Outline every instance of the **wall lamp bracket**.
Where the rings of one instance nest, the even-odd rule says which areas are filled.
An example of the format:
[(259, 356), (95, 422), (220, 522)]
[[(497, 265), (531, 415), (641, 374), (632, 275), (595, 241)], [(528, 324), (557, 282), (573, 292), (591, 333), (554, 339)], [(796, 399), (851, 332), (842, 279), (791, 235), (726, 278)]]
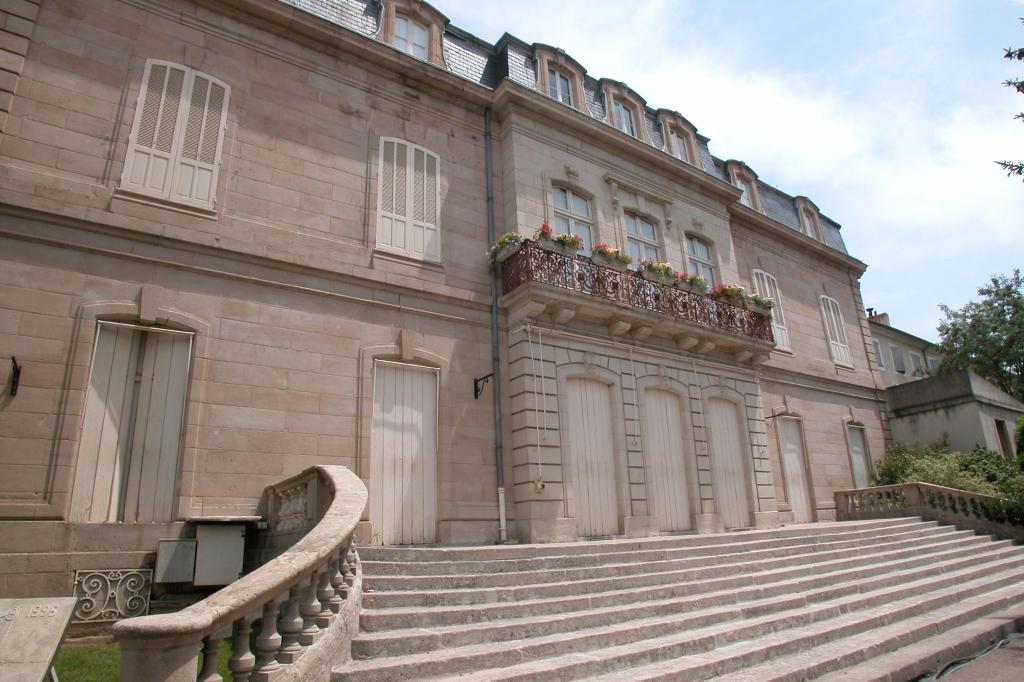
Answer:
[(479, 399), (484, 389), (484, 387), (493, 376), (493, 372), (478, 378), (474, 378), (474, 399)]
[(22, 368), (16, 361), (16, 357), (12, 356), (11, 359), (12, 364), (11, 377), (11, 381), (10, 396), (16, 396), (20, 381), (20, 377)]

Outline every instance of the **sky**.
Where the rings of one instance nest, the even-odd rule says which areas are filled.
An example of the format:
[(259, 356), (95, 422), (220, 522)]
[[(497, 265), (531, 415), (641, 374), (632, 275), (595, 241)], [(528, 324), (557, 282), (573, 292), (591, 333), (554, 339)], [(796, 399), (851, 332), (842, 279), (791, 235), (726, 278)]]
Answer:
[(861, 283), (865, 305), (890, 314), (892, 325), (929, 340), (938, 340), (939, 303), (958, 309), (970, 300), (991, 276), (1024, 267), (1024, 181), (1007, 177), (994, 160), (1024, 160), (1024, 124), (1011, 118), (1024, 109), (1024, 97), (1001, 85), (1008, 78), (1024, 78), (1024, 64), (1003, 59), (1003, 48), (1024, 46), (1024, 0), (647, 0), (630, 2), (601, 0), (517, 0), (513, 3), (472, 0), (436, 0), (432, 3), (456, 25), (492, 43), (506, 31), (529, 43), (542, 42), (562, 48), (595, 76), (625, 81), (654, 107), (678, 110), (707, 137), (714, 156), (744, 160), (764, 181), (791, 195), (807, 195), (825, 215), (840, 223), (849, 252), (869, 265)]

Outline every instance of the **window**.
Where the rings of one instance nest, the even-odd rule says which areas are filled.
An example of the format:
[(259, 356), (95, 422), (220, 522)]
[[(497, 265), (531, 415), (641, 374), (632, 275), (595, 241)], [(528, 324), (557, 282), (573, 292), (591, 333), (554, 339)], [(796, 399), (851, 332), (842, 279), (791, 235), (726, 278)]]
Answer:
[(893, 361), (893, 367), (896, 372), (902, 374), (906, 373), (905, 357), (902, 349), (898, 346), (890, 344), (890, 350)]
[(853, 483), (855, 488), (864, 488), (868, 486), (871, 475), (871, 465), (867, 445), (865, 429), (861, 426), (848, 424), (846, 428), (849, 453)]
[(814, 239), (818, 239), (818, 233), (816, 227), (816, 220), (814, 215), (808, 208), (802, 208), (799, 212), (799, 220), (802, 233)]
[(592, 220), (588, 200), (574, 191), (560, 187), (553, 187), (552, 192), (552, 199), (554, 206), (554, 228), (556, 232), (566, 232), (577, 235), (584, 241), (580, 252), (584, 255), (589, 255), (593, 245)]
[(852, 367), (852, 361), (843, 321), (838, 302), (827, 296), (821, 296), (821, 305), (823, 320), (829, 344), (830, 352), (833, 361), (837, 364)]
[(911, 363), (913, 370), (913, 375), (916, 377), (924, 377), (924, 361), (922, 356), (918, 353), (914, 352), (910, 352)]
[(554, 69), (548, 69), (549, 96), (567, 105), (572, 106), (572, 100), (570, 84), (570, 80), (562, 73)]
[(754, 292), (760, 296), (773, 299), (774, 305), (771, 310), (773, 330), (777, 346), (783, 349), (789, 349), (789, 337), (784, 315), (781, 296), (776, 278), (767, 272), (755, 269), (753, 272)]
[(740, 202), (744, 205), (750, 208), (754, 208), (752, 196), (752, 189), (748, 180), (741, 178), (736, 178), (736, 185), (742, 192), (740, 199)]
[(709, 287), (715, 286), (715, 279), (714, 270), (711, 257), (711, 251), (708, 243), (697, 237), (688, 235), (686, 238), (687, 256), (687, 270), (689, 274), (697, 274), (704, 278), (708, 283)]
[(166, 522), (174, 520), (176, 513), (176, 491), (193, 334), (120, 323), (99, 322), (97, 328), (72, 495), (70, 520), (88, 522)]
[(939, 369), (940, 363), (940, 359), (933, 357), (927, 357), (927, 363), (928, 367), (931, 374), (937, 374)]
[(180, 65), (156, 60), (147, 60), (129, 141), (121, 183), (123, 189), (207, 209), (214, 208), (230, 88), (225, 84), (207, 75)]
[(382, 137), (379, 170), (379, 216), (377, 240), (378, 247), (411, 257), (440, 262), (439, 200), (439, 161), (437, 155), (426, 149), (404, 141)]
[(402, 16), (395, 16), (395, 47), (420, 59), (427, 60), (428, 50), (428, 34), (425, 26)]
[(877, 339), (873, 339), (872, 341), (875, 353), (876, 359), (880, 368), (884, 370), (886, 367), (883, 356), (880, 343)]
[(629, 254), (632, 258), (634, 264), (638, 265), (643, 260), (649, 259), (656, 261), (660, 260), (658, 243), (654, 224), (648, 220), (630, 213), (625, 213), (625, 220)]
[(636, 138), (636, 131), (634, 122), (632, 109), (627, 106), (620, 99), (613, 99), (613, 105), (616, 127), (620, 130)]
[(691, 157), (689, 146), (689, 140), (685, 137), (681, 135), (674, 129), (669, 132), (672, 149), (672, 154), (678, 158), (693, 165), (694, 161)]
[(1015, 455), (1006, 422), (1004, 420), (994, 419), (998, 439), (1000, 448), (1001, 454), (1008, 459), (1012, 458)]

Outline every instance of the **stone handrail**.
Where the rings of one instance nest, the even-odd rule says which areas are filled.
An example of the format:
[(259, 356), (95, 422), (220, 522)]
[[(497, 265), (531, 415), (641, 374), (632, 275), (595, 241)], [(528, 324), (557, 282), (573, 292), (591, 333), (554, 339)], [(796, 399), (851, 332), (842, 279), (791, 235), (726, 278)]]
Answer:
[(998, 497), (919, 482), (908, 483), (838, 491), (834, 493), (838, 520), (856, 520), (902, 516), (919, 516), (923, 518), (951, 524), (1018, 540), (1024, 540), (1024, 523), (1009, 501)]
[[(361, 596), (361, 569), (351, 538), (367, 502), (367, 490), (358, 476), (342, 466), (315, 466), (267, 490), (279, 507), (271, 516), (271, 532), (301, 531), (305, 521), (319, 521), (286, 551), (211, 596), (176, 613), (138, 617), (115, 623), (112, 633), (122, 648), (120, 679), (172, 682), (213, 682), (222, 679), (217, 672), (217, 656), (221, 641), (230, 635), (234, 651), (227, 663), (234, 681), (328, 679), (330, 668), (348, 659), (348, 644), (357, 630)], [(318, 507), (316, 491), (325, 486), (332, 498), (320, 517)], [(250, 637), (256, 620), (260, 620), (259, 632), (250, 648)], [(199, 668), (200, 650), (204, 658)]]

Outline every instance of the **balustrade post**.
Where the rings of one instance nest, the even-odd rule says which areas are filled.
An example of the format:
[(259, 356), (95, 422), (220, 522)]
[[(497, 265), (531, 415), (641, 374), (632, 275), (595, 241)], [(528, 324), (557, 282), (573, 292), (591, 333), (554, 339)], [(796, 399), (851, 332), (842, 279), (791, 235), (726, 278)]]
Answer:
[(316, 620), (320, 613), (321, 609), (319, 601), (317, 597), (319, 573), (315, 573), (310, 576), (309, 581), (304, 587), (302, 601), (300, 608), (303, 622), (303, 628), (299, 636), (299, 641), (302, 646), (312, 645), (320, 635), (321, 631), (317, 624)]
[(330, 580), (334, 570), (329, 561), (318, 573), (318, 581), (317, 597), (320, 604), (320, 611), (316, 618), (317, 626), (323, 629), (327, 628), (334, 618), (334, 612), (331, 608), (331, 600), (335, 595), (334, 589), (331, 585)]
[(281, 667), (276, 657), (278, 651), (282, 643), (282, 638), (278, 630), (278, 620), (282, 596), (269, 600), (263, 607), (260, 633), (255, 640), (256, 656), (256, 667), (251, 679), (258, 682), (269, 679), (269, 674)]
[(358, 556), (355, 549), (354, 542), (350, 542), (345, 551), (347, 568), (345, 579), (345, 583), (350, 587), (353, 585), (355, 578), (358, 560)]
[(203, 639), (202, 654), (202, 662), (201, 669), (197, 678), (197, 682), (223, 682), (223, 679), (218, 672), (217, 665), (220, 644), (223, 638), (212, 634)]
[(910, 515), (920, 515), (922, 510), (923, 502), (921, 490), (917, 484), (907, 484), (903, 486), (904, 500), (904, 511)]
[(835, 498), (837, 514), (837, 521), (843, 521), (850, 520), (850, 514), (848, 494), (844, 491), (835, 491)]
[(339, 613), (347, 595), (339, 590), (344, 584), (341, 569), (341, 552), (340, 550), (334, 554), (328, 565), (329, 580), (333, 591), (333, 594), (329, 601), (328, 606), (333, 613)]
[(229, 669), (232, 673), (232, 682), (249, 682), (251, 673), (255, 667), (256, 660), (250, 649), (250, 637), (252, 630), (251, 624), (252, 618), (246, 616), (235, 621), (233, 626), (232, 643), (234, 651), (229, 660)]
[(300, 608), (304, 594), (304, 587), (301, 583), (290, 588), (288, 599), (279, 622), (279, 630), (282, 634), (282, 645), (278, 650), (277, 660), (282, 663), (288, 664), (296, 661), (301, 655), (303, 650), (299, 640), (300, 635), (303, 629), (303, 619), (300, 613)]

